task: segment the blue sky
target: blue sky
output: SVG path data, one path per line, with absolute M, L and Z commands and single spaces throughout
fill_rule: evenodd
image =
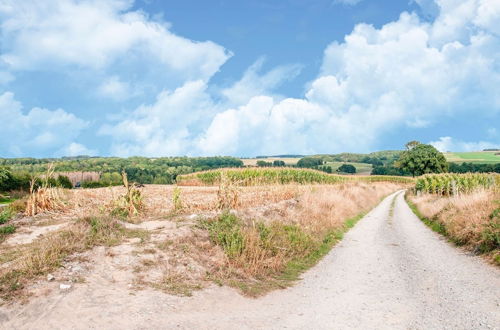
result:
M 26 1 L 0 0 L 0 140 L 0 157 L 44 157 L 85 154 L 127 156 L 222 155 L 251 156 L 264 154 L 362 152 L 401 148 L 407 141 L 416 139 L 433 144 L 441 150 L 466 151 L 500 146 L 500 2 L 496 0 L 417 0 L 413 1 L 347 0 L 164 1 L 156 0 L 103 0 L 86 1 L 66 0 Z

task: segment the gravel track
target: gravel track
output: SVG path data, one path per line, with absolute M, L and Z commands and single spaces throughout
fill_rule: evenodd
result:
M 429 229 L 413 214 L 404 200 L 404 192 L 400 191 L 388 197 L 358 223 L 331 252 L 315 267 L 303 275 L 303 279 L 292 288 L 274 292 L 258 299 L 245 298 L 229 288 L 212 287 L 187 298 L 169 296 L 157 291 L 147 289 L 133 294 L 118 286 L 103 285 L 104 281 L 95 278 L 67 293 L 38 298 L 21 308 L 0 313 L 0 318 L 5 328 L 98 329 L 332 329 L 500 329 L 500 271 L 482 260 L 454 247 Z

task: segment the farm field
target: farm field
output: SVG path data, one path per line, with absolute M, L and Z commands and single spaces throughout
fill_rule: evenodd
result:
M 341 165 L 346 164 L 353 165 L 356 169 L 356 175 L 370 175 L 371 172 L 373 168 L 371 164 L 364 163 L 350 162 L 326 162 L 325 166 L 331 166 L 333 172 L 337 172 L 336 171 Z
M 460 163 L 464 162 L 483 163 L 487 164 L 496 163 L 500 163 L 500 155 L 496 155 L 499 151 L 484 151 L 480 152 L 460 152 L 444 153 L 445 157 L 446 157 L 447 161 L 452 162 Z
M 414 179 L 410 177 L 398 176 L 387 176 L 373 175 L 361 176 L 330 174 L 320 171 L 311 169 L 291 168 L 232 168 L 226 169 L 212 170 L 177 176 L 177 184 L 183 186 L 216 185 L 220 184 L 224 181 L 237 185 L 246 186 L 276 184 L 289 184 L 293 183 L 304 184 L 334 184 L 350 182 L 395 182 L 405 184 L 414 184 Z
M 108 261 L 117 265 L 107 270 L 122 280 L 123 289 L 141 290 L 145 288 L 157 289 L 170 294 L 188 295 L 215 282 L 234 287 L 246 295 L 257 296 L 274 289 L 292 284 L 302 271 L 287 266 L 292 259 L 307 262 L 299 268 L 304 270 L 313 265 L 339 238 L 347 220 L 355 217 L 375 206 L 382 197 L 401 188 L 402 184 L 382 182 L 372 183 L 348 182 L 329 185 L 292 184 L 238 187 L 228 183 L 210 187 L 180 187 L 161 185 L 148 185 L 142 188 L 111 187 L 107 188 L 70 190 L 55 188 L 41 189 L 36 194 L 17 202 L 9 212 L 18 214 L 2 221 L 15 230 L 0 234 L 0 301 L 4 303 L 39 293 L 40 287 L 57 291 L 56 284 L 71 284 L 89 277 L 101 276 L 102 253 L 109 253 Z M 55 283 L 46 283 L 44 279 L 50 274 L 56 278 Z M 288 281 L 279 277 L 285 272 L 290 272 Z M 81 271 L 68 273 L 74 267 Z

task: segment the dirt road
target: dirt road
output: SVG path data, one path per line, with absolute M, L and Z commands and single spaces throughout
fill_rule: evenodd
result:
M 173 297 L 151 289 L 133 292 L 104 278 L 94 278 L 72 289 L 68 292 L 39 297 L 22 307 L 0 309 L 0 321 L 4 328 L 55 329 L 267 329 L 500 329 L 500 271 L 474 256 L 470 256 L 449 244 L 422 224 L 413 214 L 405 202 L 401 191 L 388 197 L 353 228 L 338 246 L 315 267 L 304 275 L 304 279 L 292 288 L 274 292 L 262 298 L 250 299 L 241 296 L 232 289 L 213 287 L 202 291 L 189 298 Z

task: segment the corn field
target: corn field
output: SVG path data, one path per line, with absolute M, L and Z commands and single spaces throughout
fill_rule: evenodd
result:
M 472 192 L 479 189 L 487 189 L 500 187 L 500 175 L 496 174 L 482 173 L 477 173 L 455 174 L 448 173 L 444 174 L 428 174 L 417 178 L 415 186 L 415 191 L 420 192 L 450 196 L 451 195 L 455 195 Z
M 352 181 L 369 182 L 380 182 L 382 181 L 402 183 L 413 183 L 414 179 L 408 177 L 390 176 L 348 176 L 328 174 L 320 171 L 309 169 L 283 168 L 245 168 L 243 169 L 220 169 L 194 173 L 185 175 L 181 175 L 177 177 L 177 184 L 186 186 L 190 185 L 194 186 L 205 185 L 219 185 L 222 176 L 226 176 L 230 182 L 236 185 L 243 186 L 248 186 L 272 184 L 289 184 L 293 183 L 304 184 L 334 184 Z

